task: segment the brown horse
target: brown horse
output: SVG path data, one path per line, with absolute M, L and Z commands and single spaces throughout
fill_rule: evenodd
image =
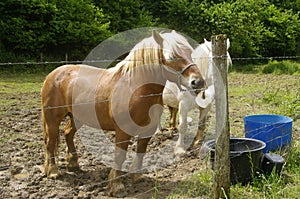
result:
M 118 178 L 121 174 L 122 165 L 126 158 L 126 154 L 131 136 L 138 136 L 136 156 L 132 164 L 132 171 L 138 171 L 141 167 L 143 158 L 148 142 L 155 131 L 162 113 L 162 93 L 167 80 L 175 82 L 179 85 L 194 89 L 203 87 L 205 83 L 196 65 L 191 59 L 192 48 L 183 36 L 174 31 L 161 34 L 153 31 L 151 37 L 144 39 L 134 47 L 126 58 L 114 67 L 109 69 L 101 69 L 85 65 L 65 65 L 57 68 L 46 77 L 41 91 L 45 149 L 45 159 L 44 172 L 50 178 L 56 178 L 59 174 L 55 158 L 59 139 L 59 125 L 65 117 L 69 116 L 64 131 L 67 146 L 66 153 L 67 167 L 69 171 L 79 170 L 78 157 L 73 140 L 75 133 L 83 124 L 105 130 L 115 131 L 115 164 L 109 175 L 109 183 L 110 195 L 117 195 L 123 191 L 125 187 Z

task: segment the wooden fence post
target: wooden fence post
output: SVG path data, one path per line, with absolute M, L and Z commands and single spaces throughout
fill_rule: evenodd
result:
M 214 199 L 225 198 L 230 198 L 230 156 L 229 158 L 230 151 L 229 147 L 230 135 L 229 121 L 228 104 L 228 97 L 227 66 L 227 35 L 218 35 L 211 37 L 214 74 L 215 93 L 216 107 L 216 134 L 215 153 L 214 170 L 215 172 L 213 181 L 214 195 Z

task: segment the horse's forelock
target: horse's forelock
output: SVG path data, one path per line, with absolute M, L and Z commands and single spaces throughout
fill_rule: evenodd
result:
M 193 61 L 197 64 L 201 74 L 203 75 L 204 79 L 207 79 L 207 75 L 209 64 L 210 64 L 209 61 L 210 52 L 205 43 L 201 44 L 193 51 L 192 55 Z
M 172 33 L 166 33 L 162 34 L 162 36 L 164 39 L 165 40 L 163 48 L 167 52 L 169 57 L 165 57 L 168 58 L 174 58 L 179 55 L 181 54 L 182 50 L 188 50 L 192 52 L 193 50 L 193 49 L 184 36 L 183 36 L 179 34 L 174 31 L 170 32 Z

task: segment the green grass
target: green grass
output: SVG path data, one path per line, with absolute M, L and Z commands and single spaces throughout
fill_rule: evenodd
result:
M 230 69 L 230 71 L 238 72 L 240 73 L 244 73 L 267 74 L 282 75 L 280 74 L 299 75 L 300 73 L 300 64 L 294 61 L 286 60 L 281 61 L 273 60 L 269 60 L 268 63 L 264 64 L 260 64 L 256 65 L 252 64 L 243 64 L 233 65 Z
M 251 198 L 255 199 L 268 198 L 278 199 L 285 198 L 299 198 L 300 182 L 299 176 L 300 174 L 299 146 L 299 142 L 296 142 L 290 151 L 288 155 L 285 159 L 285 163 L 282 170 L 281 175 L 277 175 L 274 171 L 268 176 L 262 175 L 255 177 L 252 183 L 245 186 L 239 184 L 231 187 L 232 198 Z
M 275 61 L 269 61 L 268 64 L 264 65 L 262 68 L 261 72 L 264 74 L 272 74 L 279 75 L 284 74 L 295 75 L 299 75 L 300 73 L 300 64 L 287 60 L 282 61 L 278 61 L 274 60 Z
M 288 199 L 295 198 L 299 198 L 300 184 L 300 161 L 299 157 L 300 153 L 300 149 L 299 142 L 296 143 L 286 158 L 286 160 L 280 175 L 276 174 L 274 171 L 269 175 L 260 174 L 259 176 L 255 177 L 253 181 L 245 185 L 240 184 L 232 185 L 230 188 L 230 198 L 247 199 L 251 198 L 252 199 L 280 199 L 284 198 Z M 168 197 L 168 199 L 191 198 L 212 198 L 213 196 L 212 184 L 213 172 L 210 168 L 207 168 L 199 171 L 195 174 L 181 182 L 177 187 Z
M 10 113 L 11 109 L 15 109 L 19 108 L 20 109 L 25 110 L 33 108 L 36 108 L 40 106 L 40 92 L 41 88 L 45 75 L 40 73 L 28 74 L 16 74 L 18 73 L 10 74 L 6 74 L 0 73 L 0 112 L 1 114 L 6 113 Z
M 173 199 L 192 198 L 211 198 L 212 196 L 211 188 L 212 186 L 212 179 L 213 173 L 211 169 L 207 167 L 207 168 L 204 169 L 200 171 L 179 183 L 177 187 L 173 192 L 169 194 L 168 199 Z
M 263 99 L 263 101 L 270 104 L 270 108 L 272 113 L 277 114 L 282 114 L 290 117 L 293 118 L 299 117 L 300 113 L 300 90 L 292 91 L 288 88 L 278 88 L 277 90 L 273 91 L 268 91 L 264 94 Z M 299 82 L 300 84 L 300 79 Z
M 231 136 L 244 137 L 244 130 L 242 116 L 254 114 L 262 114 L 271 113 L 284 115 L 295 118 L 295 116 L 300 115 L 300 79 L 296 74 L 290 75 L 283 74 L 281 75 L 256 73 L 240 73 L 234 72 L 229 74 L 228 78 L 229 86 L 229 100 Z M 269 176 L 261 175 L 254 178 L 253 182 L 246 185 L 237 184 L 231 186 L 230 190 L 231 198 L 248 199 L 259 199 L 263 198 L 268 199 L 295 198 L 299 198 L 300 188 L 300 151 L 299 130 L 294 129 L 300 127 L 300 121 L 296 119 L 293 123 L 293 140 L 291 149 L 280 153 L 286 159 L 280 176 L 274 173 Z M 213 172 L 208 168 L 200 171 L 196 174 L 182 182 L 173 193 L 170 194 L 169 198 L 212 198 L 212 180 Z
M 275 113 L 294 117 L 300 114 L 299 102 L 300 100 L 300 79 L 295 72 L 291 75 L 257 74 L 246 74 L 234 72 L 229 74 L 229 102 L 231 131 L 234 136 L 243 136 L 243 122 L 239 116 L 244 115 L 263 113 Z M 274 198 L 299 198 L 300 188 L 300 150 L 299 131 L 294 131 L 292 148 L 285 156 L 285 163 L 281 175 L 272 174 L 271 176 L 261 176 L 254 179 L 253 183 L 243 186 L 239 184 L 231 186 L 231 198 L 243 198 L 247 199 Z M 0 114 L 9 112 L 11 107 L 17 107 L 22 110 L 40 106 L 40 90 L 46 74 L 42 73 L 19 73 L 5 74 L 0 72 Z M 200 170 L 188 178 L 178 183 L 178 184 L 169 195 L 168 198 L 212 198 L 212 184 L 213 172 L 207 163 L 207 167 Z M 155 194 L 159 197 L 159 180 L 158 180 Z M 300 127 L 299 120 L 294 122 L 294 125 Z M 1 139 L 4 143 L 7 140 Z

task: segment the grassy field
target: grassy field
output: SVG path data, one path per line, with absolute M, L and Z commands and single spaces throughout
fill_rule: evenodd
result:
M 300 122 L 299 118 L 300 112 L 300 79 L 298 74 L 283 74 L 279 75 L 271 74 L 262 74 L 231 72 L 228 77 L 229 87 L 230 126 L 232 136 L 239 137 L 244 137 L 243 122 L 243 117 L 247 115 L 265 113 L 273 113 L 285 115 L 293 118 L 293 141 L 290 150 L 286 150 L 280 153 L 285 157 L 285 163 L 280 176 L 273 174 L 269 176 L 262 175 L 258 177 L 251 183 L 244 186 L 238 184 L 231 187 L 231 198 L 279 198 L 299 198 L 300 188 Z M 33 109 L 40 110 L 40 90 L 46 74 L 0 74 L 0 118 L 9 117 L 14 115 L 15 111 L 28 112 Z M 169 193 L 169 198 L 196 198 L 201 197 L 206 198 L 210 198 L 212 193 L 212 178 L 213 174 L 207 161 L 207 166 L 196 172 L 196 174 L 188 178 L 183 181 Z M 9 140 L 6 136 L 0 135 L 3 142 Z M 156 187 L 156 191 L 159 196 L 160 187 Z M 2 125 L 10 119 L 3 119 Z
M 244 186 L 240 184 L 231 186 L 231 198 L 242 198 L 244 199 L 251 198 L 259 199 L 264 198 L 268 199 L 295 198 L 299 198 L 300 188 L 300 119 L 300 78 L 298 73 L 293 75 L 281 74 L 282 75 L 270 74 L 252 73 L 246 74 L 233 72 L 228 75 L 229 89 L 229 108 L 231 136 L 236 137 L 244 137 L 243 121 L 243 117 L 247 115 L 258 114 L 279 114 L 288 116 L 294 119 L 293 124 L 293 137 L 291 147 L 283 151 L 276 151 L 286 159 L 280 176 L 274 173 L 269 176 L 261 175 L 253 180 L 253 182 Z M 212 186 L 213 172 L 208 166 L 182 183 L 179 189 L 170 195 L 169 198 L 196 198 L 200 196 L 204 198 L 209 198 L 213 197 Z

